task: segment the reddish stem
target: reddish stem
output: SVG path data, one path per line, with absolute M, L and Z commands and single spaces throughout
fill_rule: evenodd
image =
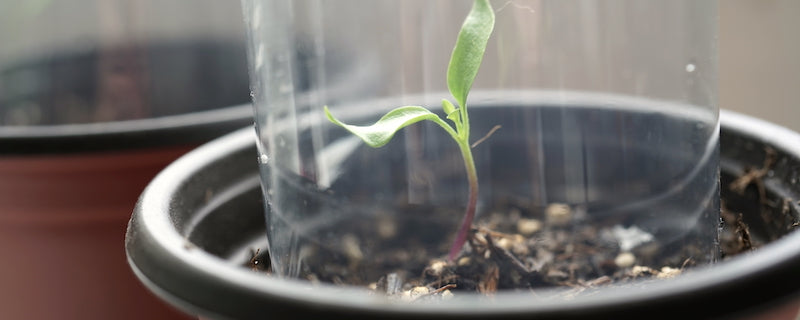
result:
M 450 250 L 448 257 L 449 261 L 453 261 L 461 250 L 465 243 L 475 215 L 478 193 L 478 181 L 477 174 L 470 147 L 468 143 L 461 143 L 460 145 L 465 164 L 466 169 L 469 182 L 469 197 L 468 202 L 463 220 L 454 242 Z
M 455 240 L 450 250 L 448 257 L 451 262 L 453 261 L 461 250 L 466 241 L 468 232 L 470 230 L 475 213 L 477 200 L 477 184 L 473 187 L 471 183 L 470 191 L 470 195 L 467 208 L 460 228 Z

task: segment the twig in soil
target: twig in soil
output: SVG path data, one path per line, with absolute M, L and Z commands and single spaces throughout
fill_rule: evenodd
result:
M 426 284 L 425 286 L 430 287 L 441 286 L 443 282 L 444 283 L 449 283 L 445 286 L 451 285 L 456 286 L 450 282 L 455 282 L 455 280 L 459 279 L 459 275 L 449 275 L 451 276 L 444 277 L 432 282 Z
M 334 284 L 338 286 L 343 286 L 347 285 L 346 281 L 342 280 L 343 279 L 339 276 L 334 276 L 331 280 L 333 284 Z
M 447 290 L 454 289 L 458 286 L 455 284 L 448 284 L 429 292 L 425 294 L 420 295 L 413 298 L 412 301 L 419 299 L 423 297 L 430 296 L 432 295 L 441 293 Z
M 489 236 L 500 238 L 513 239 L 520 237 L 520 235 L 516 234 L 512 234 L 500 232 L 481 227 L 479 231 Z
M 758 190 L 760 203 L 764 204 L 767 202 L 766 191 L 762 179 L 772 168 L 776 160 L 777 154 L 774 149 L 767 147 L 765 150 L 766 155 L 761 169 L 752 169 L 746 170 L 745 174 L 744 174 L 729 184 L 729 189 L 740 194 L 744 194 L 745 189 L 750 185 L 754 183 Z
M 596 278 L 589 281 L 578 281 L 578 282 L 581 286 L 588 287 L 594 287 L 600 285 L 607 284 L 612 282 L 611 278 L 607 276 L 602 276 L 597 278 Z
M 528 276 L 531 272 L 527 267 L 512 254 L 505 249 L 496 245 L 492 239 L 492 236 L 487 234 L 485 238 L 487 242 L 489 249 L 493 253 L 494 257 L 502 262 L 508 262 L 519 273 L 524 276 Z
M 495 125 L 486 135 L 475 142 L 470 146 L 470 148 L 474 148 L 478 145 L 486 140 L 498 130 L 503 127 L 500 125 Z
M 248 267 L 250 267 L 252 271 L 259 271 L 260 269 L 260 264 L 259 266 L 260 261 L 258 260 L 258 256 L 260 252 L 260 248 L 256 248 L 254 251 L 251 247 L 250 252 L 251 250 L 251 257 L 248 263 Z
M 792 198 L 784 198 L 784 201 L 782 211 L 782 215 L 783 215 L 793 221 L 793 222 L 788 225 L 786 229 L 790 231 L 799 226 L 800 226 L 800 221 L 796 220 L 791 214 L 791 206 L 794 201 Z M 797 203 L 800 204 L 800 202 Z
M 688 259 L 685 259 L 680 268 L 680 270 L 684 270 L 686 266 L 690 264 L 695 262 L 690 258 L 686 258 Z
M 748 226 L 744 223 L 743 219 L 743 215 L 740 213 L 737 218 L 735 224 L 736 228 L 735 232 L 739 237 L 741 241 L 740 244 L 742 246 L 741 250 L 752 250 L 752 244 L 749 230 Z
M 496 292 L 499 279 L 499 269 L 497 265 L 493 264 L 488 268 L 486 273 L 481 280 L 478 285 L 479 292 L 488 295 Z
M 726 234 L 725 238 L 728 239 L 721 243 L 724 247 L 723 251 L 725 256 L 730 255 L 732 256 L 752 249 L 753 245 L 751 239 L 748 225 L 743 220 L 743 214 L 729 211 L 728 209 L 723 207 L 722 216 L 725 225 L 729 226 L 729 230 Z
M 641 276 L 645 276 L 647 275 L 654 276 L 656 275 L 660 272 L 656 270 L 646 266 L 635 266 L 631 269 L 630 273 L 633 278 L 637 278 Z

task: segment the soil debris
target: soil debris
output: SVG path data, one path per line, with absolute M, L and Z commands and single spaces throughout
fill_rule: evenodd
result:
M 432 250 L 445 252 L 450 241 L 443 241 L 445 248 L 431 248 L 422 238 L 441 235 L 440 228 L 430 226 L 412 239 L 404 238 L 405 226 L 397 225 L 396 221 L 386 220 L 376 226 L 354 226 L 351 234 L 339 240 L 341 256 L 319 254 L 325 251 L 314 247 L 315 254 L 303 255 L 308 262 L 300 272 L 300 277 L 316 282 L 364 286 L 376 294 L 381 294 L 400 301 L 428 301 L 432 299 L 449 299 L 461 293 L 478 292 L 489 296 L 503 290 L 528 292 L 534 295 L 541 295 L 541 289 L 560 289 L 554 291 L 567 298 L 590 293 L 597 287 L 633 285 L 635 281 L 656 281 L 679 276 L 698 264 L 697 259 L 684 257 L 703 257 L 691 244 L 674 250 L 665 257 L 665 244 L 635 225 L 578 223 L 583 217 L 580 210 L 558 202 L 535 210 L 510 199 L 501 206 L 490 210 L 476 221 L 463 250 L 453 261 L 431 254 Z M 745 190 L 754 185 L 758 195 L 758 207 L 762 212 L 748 213 L 748 219 L 763 219 L 764 212 L 781 221 L 780 229 L 789 230 L 800 227 L 795 211 L 798 204 L 791 198 L 778 198 L 766 192 L 763 181 L 777 160 L 774 150 L 768 148 L 763 165 L 759 170 L 750 168 L 727 185 L 728 189 L 746 199 Z M 762 241 L 753 235 L 745 215 L 728 209 L 723 198 L 721 205 L 720 249 L 723 259 L 757 249 Z M 403 243 L 387 247 L 370 247 L 371 243 L 353 236 L 363 229 L 373 229 L 380 241 Z M 247 266 L 258 271 L 268 270 L 268 257 L 254 249 Z M 385 269 L 375 270 L 374 266 L 364 267 L 361 263 L 367 255 L 385 265 Z M 768 196 L 776 200 L 770 204 Z M 362 283 L 360 279 L 373 279 Z
M 763 204 L 767 203 L 766 189 L 763 182 L 763 178 L 769 173 L 777 158 L 777 154 L 774 149 L 767 147 L 765 150 L 765 158 L 762 167 L 758 169 L 749 168 L 745 168 L 745 173 L 729 184 L 729 189 L 741 195 L 745 192 L 746 188 L 751 185 L 755 185 L 758 191 L 760 203 Z

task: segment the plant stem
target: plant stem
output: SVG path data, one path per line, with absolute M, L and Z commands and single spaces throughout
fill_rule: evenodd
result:
M 463 220 L 454 242 L 449 252 L 448 259 L 452 262 L 461 250 L 466 241 L 467 235 L 470 229 L 475 215 L 478 193 L 478 177 L 470 145 L 468 139 L 459 139 L 458 144 L 460 148 L 464 162 L 468 178 L 469 186 L 469 197 L 468 202 Z

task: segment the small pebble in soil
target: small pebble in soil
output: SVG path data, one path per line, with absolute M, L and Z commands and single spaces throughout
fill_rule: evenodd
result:
M 620 268 L 627 268 L 633 266 L 636 260 L 636 258 L 632 253 L 628 252 L 623 252 L 618 255 L 617 256 L 614 260 L 615 265 Z
M 428 274 L 429 274 L 436 277 L 441 276 L 441 275 L 447 264 L 445 261 L 439 260 L 433 260 L 435 261 L 431 262 L 430 266 L 427 270 Z
M 402 299 L 408 301 L 412 301 L 420 297 L 420 296 L 427 295 L 430 291 L 427 287 L 423 286 L 419 286 L 415 287 L 410 290 L 404 291 L 402 295 Z
M 570 207 L 565 204 L 556 203 L 548 205 L 545 211 L 546 219 L 547 223 L 553 226 L 560 227 L 567 226 L 571 222 L 572 218 L 572 211 Z
M 501 238 L 495 242 L 496 246 L 497 246 L 506 250 L 510 250 L 512 248 L 513 244 L 512 240 L 511 240 L 507 238 Z
M 383 218 L 378 221 L 377 230 L 379 236 L 383 239 L 389 239 L 395 237 L 397 233 L 397 229 L 396 224 L 391 218 Z
M 411 291 L 411 295 L 414 296 L 418 296 L 429 293 L 429 289 L 427 287 L 423 286 L 416 286 L 418 287 L 414 287 Z
M 542 224 L 540 220 L 534 219 L 530 219 L 520 218 L 517 223 L 517 231 L 521 234 L 525 236 L 529 236 L 533 234 L 542 229 Z
M 631 275 L 634 277 L 638 277 L 654 275 L 658 274 L 659 272 L 651 268 L 644 266 L 636 265 L 638 266 L 634 266 L 631 270 Z
M 530 249 L 529 249 L 527 244 L 523 241 L 515 242 L 511 250 L 515 255 L 520 256 L 526 256 L 530 254 Z
M 666 267 L 662 267 L 660 273 L 658 273 L 656 277 L 660 279 L 663 279 L 672 278 L 680 274 L 681 274 L 681 269 L 679 269 L 668 267 L 664 266 Z
M 342 237 L 341 242 L 342 247 L 344 252 L 349 259 L 354 262 L 359 261 L 363 259 L 363 254 L 360 248 L 358 239 L 355 235 L 351 234 L 347 234 Z
M 640 266 L 636 265 L 631 270 L 631 275 L 635 277 L 646 276 L 654 276 L 659 279 L 667 279 L 675 277 L 682 273 L 682 269 L 674 268 L 666 266 L 662 267 L 659 271 L 645 266 Z
M 441 294 L 441 296 L 443 300 L 447 300 L 453 298 L 454 296 L 452 292 L 449 289 L 444 291 Z

